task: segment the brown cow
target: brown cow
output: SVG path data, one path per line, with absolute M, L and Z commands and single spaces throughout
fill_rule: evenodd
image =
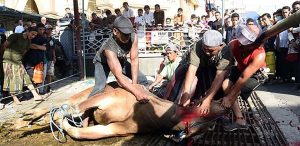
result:
M 115 85 L 111 84 L 106 87 L 103 93 L 100 93 L 89 98 L 87 98 L 92 88 L 87 89 L 71 97 L 66 103 L 73 106 L 81 113 L 92 110 L 94 118 L 97 123 L 93 126 L 81 128 L 78 128 L 70 125 L 66 119 L 62 119 L 57 115 L 57 122 L 60 123 L 62 128 L 72 137 L 79 139 L 97 139 L 109 137 L 120 136 L 137 133 L 144 133 L 156 131 L 166 131 L 173 130 L 178 131 L 186 129 L 186 121 L 189 120 L 189 132 L 187 136 L 193 135 L 199 132 L 201 133 L 205 129 L 218 117 L 226 113 L 228 111 L 223 108 L 219 102 L 213 102 L 211 108 L 210 114 L 204 117 L 196 116 L 197 114 L 198 108 L 186 108 L 180 107 L 172 102 L 159 98 L 149 92 L 151 97 L 148 103 L 142 104 L 138 102 L 133 94 Z M 25 126 L 45 116 L 49 109 L 36 109 L 30 112 L 15 124 L 15 128 Z M 49 118 L 45 118 L 39 121 L 39 124 L 43 123 L 48 124 L 49 122 Z M 141 86 L 140 90 L 144 90 Z

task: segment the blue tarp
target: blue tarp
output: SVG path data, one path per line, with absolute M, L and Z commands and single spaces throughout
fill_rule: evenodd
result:
M 257 12 L 253 11 L 246 11 L 248 12 L 241 13 L 240 16 L 242 22 L 245 23 L 247 22 L 245 21 L 249 18 L 255 19 L 254 20 L 256 23 L 259 16 L 260 16 Z

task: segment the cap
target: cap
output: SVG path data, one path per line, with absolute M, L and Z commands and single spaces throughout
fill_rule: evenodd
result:
M 221 45 L 223 42 L 222 35 L 219 31 L 213 30 L 207 30 L 203 35 L 203 41 L 204 45 L 212 47 Z
M 237 38 L 242 45 L 247 45 L 253 43 L 255 41 L 259 34 L 259 28 L 257 26 L 253 25 L 249 26 L 243 25 L 239 25 L 237 28 L 237 35 L 236 33 Z
M 168 43 L 165 49 L 166 53 L 168 51 L 178 51 L 178 48 L 176 47 L 177 46 L 172 43 Z
M 50 24 L 44 26 L 46 27 L 44 28 L 49 29 L 53 29 L 52 25 L 48 25 Z
M 118 28 L 121 32 L 125 34 L 129 34 L 134 32 L 133 26 L 130 20 L 127 18 L 123 16 L 120 16 L 116 18 L 113 24 L 114 27 Z

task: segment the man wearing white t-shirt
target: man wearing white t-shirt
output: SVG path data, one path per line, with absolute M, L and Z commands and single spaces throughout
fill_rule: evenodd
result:
M 142 9 L 138 9 L 138 16 L 135 17 L 134 23 L 137 30 L 138 42 L 138 48 L 141 50 L 145 50 L 146 46 L 145 33 L 145 19 L 143 15 L 143 11 Z
M 133 10 L 129 8 L 129 6 L 127 2 L 124 2 L 123 5 L 124 9 L 122 14 L 125 18 L 126 17 L 130 19 L 133 24 L 134 21 L 134 16 L 135 18 Z
M 138 29 L 145 26 L 145 19 L 143 15 L 143 10 L 142 9 L 138 9 L 138 16 L 135 17 L 135 22 L 134 20 L 136 28 Z
M 145 10 L 144 15 L 146 26 L 147 27 L 151 27 L 154 23 L 154 19 L 153 12 L 150 12 L 150 8 L 149 5 L 145 5 L 144 8 L 144 12 Z

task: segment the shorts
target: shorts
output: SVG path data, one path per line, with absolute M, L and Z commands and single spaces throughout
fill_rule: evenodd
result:
M 244 86 L 241 90 L 241 94 L 240 95 L 243 100 L 247 100 L 255 89 L 261 84 L 257 78 L 255 78 L 255 75 L 252 75 L 247 81 L 245 85 Z M 234 83 L 237 81 L 241 74 L 241 73 L 237 68 L 236 66 L 235 66 L 231 68 L 230 71 L 229 77 L 228 77 L 231 82 Z
M 47 70 L 46 75 L 54 76 L 54 62 L 52 61 L 48 61 L 47 64 Z
M 7 91 L 11 93 L 18 93 L 22 91 L 24 86 L 26 86 L 32 83 L 30 79 L 30 78 L 21 62 L 15 64 L 7 62 L 3 62 L 3 68 L 4 72 L 3 77 L 4 77 L 3 82 L 3 91 Z

